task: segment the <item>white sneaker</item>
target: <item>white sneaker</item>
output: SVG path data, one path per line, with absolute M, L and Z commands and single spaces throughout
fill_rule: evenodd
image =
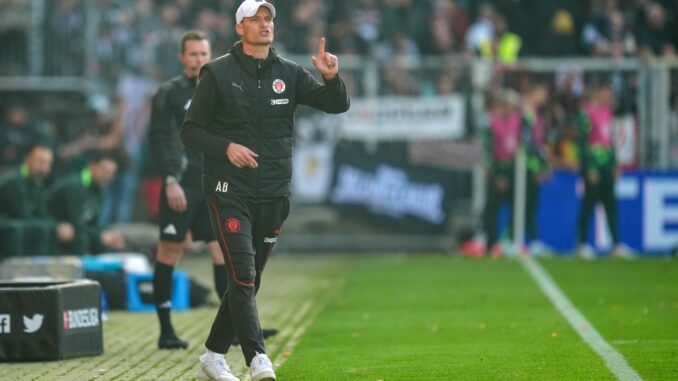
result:
M 200 368 L 198 369 L 197 376 L 199 380 L 218 381 L 240 381 L 231 371 L 223 356 L 211 356 L 207 353 L 200 356 Z
M 576 254 L 577 257 L 587 260 L 592 260 L 596 258 L 596 255 L 588 244 L 583 244 L 578 247 Z
M 531 256 L 538 257 L 550 257 L 552 254 L 552 249 L 545 244 L 541 241 L 537 240 L 530 243 L 529 248 L 529 252 Z
M 502 240 L 500 244 L 501 246 L 501 250 L 503 254 L 506 258 L 514 258 L 518 256 L 519 255 L 519 251 L 518 246 L 514 245 L 512 241 Z
M 617 244 L 611 253 L 612 258 L 629 259 L 634 259 L 635 255 L 632 249 L 627 246 L 624 244 Z
M 250 371 L 251 381 L 272 381 L 276 380 L 276 376 L 273 367 L 272 363 L 266 354 L 257 354 L 252 360 L 250 364 Z

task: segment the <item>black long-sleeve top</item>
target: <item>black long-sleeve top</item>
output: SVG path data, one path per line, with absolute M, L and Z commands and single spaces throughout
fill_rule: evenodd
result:
M 181 180 L 184 185 L 199 187 L 202 163 L 200 154 L 194 151 L 186 149 L 180 139 L 179 132 L 187 110 L 190 104 L 197 80 L 181 75 L 164 82 L 159 88 L 153 99 L 152 105 L 151 120 L 149 131 L 149 140 L 153 163 L 161 177 L 173 176 Z

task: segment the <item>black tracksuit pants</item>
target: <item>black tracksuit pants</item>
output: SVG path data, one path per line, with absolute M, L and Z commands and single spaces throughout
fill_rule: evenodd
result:
M 587 176 L 583 173 L 584 185 L 584 194 L 580 211 L 579 219 L 578 244 L 586 243 L 589 221 L 597 202 L 601 201 L 605 210 L 608 225 L 614 246 L 619 243 L 619 239 L 617 227 L 617 207 L 615 193 L 615 177 L 614 168 L 602 168 L 598 170 L 599 176 L 598 182 L 594 184 L 590 182 Z
M 207 200 L 212 226 L 225 258 L 228 275 L 228 290 L 222 298 L 220 306 L 205 345 L 210 350 L 217 353 L 226 353 L 236 334 L 239 340 L 247 365 L 257 353 L 265 353 L 263 337 L 259 321 L 255 297 L 261 283 L 261 276 L 290 208 L 289 198 L 285 197 L 262 202 L 231 194 L 207 194 Z

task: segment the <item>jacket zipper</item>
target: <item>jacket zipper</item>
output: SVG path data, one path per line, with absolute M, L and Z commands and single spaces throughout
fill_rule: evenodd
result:
M 260 138 L 261 140 L 261 112 L 257 112 L 255 129 L 256 131 L 256 153 L 260 155 L 257 159 L 260 166 L 262 163 L 261 150 Z M 258 86 L 257 100 L 256 101 L 263 104 L 261 97 L 261 60 L 257 60 L 257 88 Z M 259 188 L 260 186 L 260 167 L 256 168 L 255 193 L 255 197 L 258 197 L 260 192 Z M 255 109 L 259 108 L 258 104 Z

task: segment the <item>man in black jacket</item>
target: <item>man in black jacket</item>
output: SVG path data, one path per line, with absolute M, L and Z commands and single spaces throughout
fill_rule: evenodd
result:
M 47 210 L 50 216 L 60 222 L 66 222 L 73 226 L 74 236 L 70 242 L 60 242 L 59 253 L 74 255 L 100 253 L 108 249 L 122 249 L 125 245 L 124 239 L 120 233 L 110 230 L 103 230 L 99 224 L 99 214 L 102 203 L 103 190 L 115 177 L 118 166 L 113 154 L 103 151 L 94 152 L 87 167 L 80 172 L 63 178 L 54 183 L 47 192 L 46 199 Z
M 184 69 L 183 74 L 173 78 L 162 84 L 153 98 L 150 131 L 150 147 L 154 161 L 164 181 L 160 194 L 159 239 L 153 280 L 154 300 L 160 325 L 160 337 L 157 344 L 160 349 L 173 349 L 186 348 L 189 344 L 177 337 L 172 326 L 170 313 L 171 309 L 172 278 L 175 265 L 183 254 L 189 230 L 193 241 L 205 241 L 212 257 L 215 288 L 220 299 L 226 291 L 227 275 L 223 255 L 211 229 L 206 200 L 201 188 L 201 157 L 199 153 L 184 148 L 179 137 L 179 130 L 197 83 L 197 77 L 203 65 L 210 60 L 211 54 L 209 39 L 203 31 L 189 30 L 181 38 L 179 59 Z
M 238 380 L 230 371 L 223 356 L 227 351 L 234 335 L 238 336 L 252 381 L 276 380 L 271 362 L 266 355 L 254 297 L 261 283 L 261 275 L 289 211 L 294 114 L 297 104 L 304 104 L 331 113 L 345 112 L 349 107 L 349 101 L 343 81 L 338 77 L 338 57 L 324 51 L 325 40 L 321 39 L 318 55 L 311 60 L 324 79 L 324 85 L 314 79 L 310 73 L 294 62 L 281 58 L 270 45 L 273 41 L 275 8 L 264 0 L 245 0 L 236 11 L 236 30 L 241 39 L 227 54 L 205 65 L 181 131 L 181 137 L 186 147 L 203 153 L 203 189 L 207 196 L 212 226 L 225 256 L 229 275 L 227 292 L 222 302 L 205 345 L 208 350 L 200 359 L 199 377 L 214 380 Z

